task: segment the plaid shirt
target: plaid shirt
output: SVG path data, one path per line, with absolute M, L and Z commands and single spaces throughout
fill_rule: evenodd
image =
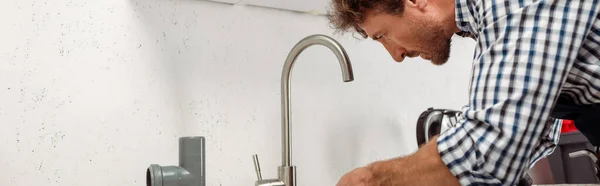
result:
M 438 148 L 441 157 L 453 174 L 457 176 L 462 185 L 515 185 L 535 162 L 553 152 L 557 144 L 561 125 L 560 120 L 551 118 L 550 113 L 559 96 L 569 97 L 577 104 L 589 104 L 600 103 L 600 0 L 580 0 L 576 1 L 562 0 L 517 0 L 511 1 L 489 0 L 456 0 L 456 21 L 461 31 L 457 35 L 473 38 L 477 43 L 473 59 L 469 98 L 469 105 L 463 109 L 465 120 L 454 127 L 442 133 L 438 139 Z

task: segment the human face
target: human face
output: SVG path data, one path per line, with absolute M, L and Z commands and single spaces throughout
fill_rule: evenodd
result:
M 414 57 L 419 56 L 423 59 L 431 61 L 435 65 L 442 65 L 446 63 L 450 54 L 450 46 L 452 34 L 446 31 L 440 19 L 436 19 L 437 14 L 431 13 L 427 13 L 426 9 L 422 8 L 418 5 L 413 6 L 407 5 L 402 15 L 393 15 L 385 13 L 373 11 L 367 13 L 365 21 L 359 25 L 366 33 L 371 38 L 381 43 L 396 62 L 401 62 L 407 57 Z M 406 3 L 413 3 L 407 0 Z

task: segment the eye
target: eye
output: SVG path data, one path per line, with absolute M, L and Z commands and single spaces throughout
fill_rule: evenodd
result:
M 374 40 L 378 40 L 384 37 L 384 34 L 380 34 L 380 35 L 374 37 Z

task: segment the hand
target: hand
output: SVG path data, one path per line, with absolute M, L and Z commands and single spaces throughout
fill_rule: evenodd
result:
M 378 161 L 372 163 L 367 166 L 356 169 L 344 175 L 340 180 L 336 186 L 386 186 L 407 185 L 430 186 L 436 186 L 440 185 L 449 186 L 461 186 L 457 178 L 449 171 L 447 167 L 441 159 L 437 150 L 437 136 L 430 140 L 430 142 L 423 146 L 415 153 L 407 156 Z
M 354 170 L 342 176 L 336 186 L 376 186 L 372 183 L 373 181 L 373 172 L 369 169 L 366 167 L 362 167 Z

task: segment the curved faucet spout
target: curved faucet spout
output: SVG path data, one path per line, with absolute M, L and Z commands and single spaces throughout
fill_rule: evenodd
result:
M 352 67 L 348 56 L 344 48 L 336 41 L 332 38 L 324 35 L 317 34 L 306 37 L 300 41 L 293 47 L 286 60 L 283 68 L 281 89 L 282 101 L 282 167 L 287 167 L 291 166 L 291 147 L 290 124 L 290 85 L 291 72 L 298 55 L 307 48 L 314 45 L 322 45 L 330 49 L 336 55 L 342 71 L 343 82 L 350 82 L 354 80 Z

